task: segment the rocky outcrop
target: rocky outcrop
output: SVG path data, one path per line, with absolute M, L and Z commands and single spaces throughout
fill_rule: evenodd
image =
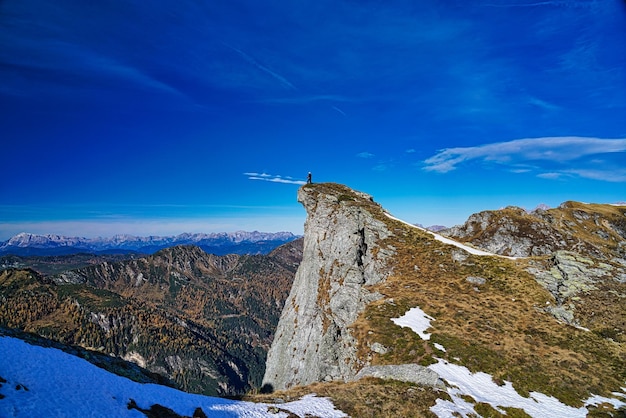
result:
M 485 211 L 471 215 L 465 224 L 445 230 L 442 234 L 501 255 L 521 257 L 529 257 L 527 270 L 555 299 L 543 309 L 560 321 L 578 327 L 599 327 L 598 320 L 600 309 L 604 318 L 604 326 L 619 330 L 623 321 L 616 313 L 597 306 L 610 306 L 615 303 L 622 304 L 625 297 L 624 287 L 626 276 L 626 206 L 599 204 L 590 204 L 568 201 L 553 209 L 542 208 L 529 212 L 517 207 L 509 207 L 495 211 Z
M 573 251 L 599 258 L 624 257 L 626 234 L 626 206 L 620 206 L 566 202 L 557 208 L 551 209 L 538 209 L 530 213 L 519 207 L 509 207 L 494 211 L 485 211 L 471 215 L 465 223 L 440 232 L 441 234 L 460 241 L 467 242 L 491 252 L 502 255 L 521 257 L 550 255 L 559 250 Z
M 440 387 L 444 386 L 438 374 L 434 371 L 426 367 L 416 364 L 403 364 L 401 365 L 385 365 L 367 366 L 360 370 L 355 377 L 356 380 L 366 377 L 371 377 L 389 380 L 396 380 L 410 383 L 414 383 L 423 386 Z
M 588 204 L 568 201 L 553 209 L 542 208 L 529 212 L 517 207 L 509 207 L 495 211 L 486 211 L 471 215 L 465 224 L 445 230 L 442 234 L 501 255 L 521 257 L 531 257 L 527 270 L 550 292 L 555 301 L 544 308 L 559 320 L 571 325 L 584 327 L 597 322 L 599 304 L 623 303 L 626 274 L 626 206 L 599 204 Z M 612 327 L 621 322 L 617 315 L 606 312 L 612 319 L 605 322 Z
M 546 306 L 546 310 L 562 321 L 571 325 L 580 326 L 579 322 L 576 318 L 576 302 L 580 301 L 581 297 L 595 291 L 605 292 L 610 291 L 622 299 L 626 297 L 616 290 L 626 282 L 626 269 L 619 263 L 606 263 L 568 251 L 556 251 L 550 259 L 547 268 L 539 260 L 531 265 L 528 270 L 554 297 L 555 305 Z
M 555 247 L 561 248 L 566 246 L 567 242 L 561 234 L 548 226 L 543 222 L 525 213 L 521 208 L 510 207 L 500 211 L 485 211 L 471 215 L 465 224 L 439 232 L 443 235 L 462 241 L 470 242 L 474 245 L 493 253 L 515 257 L 550 254 Z
M 273 343 L 269 352 L 263 382 L 266 388 L 279 389 L 320 381 L 351 380 L 364 365 L 357 358 L 356 341 L 351 332 L 350 327 L 367 304 L 379 298 L 378 294 L 369 292 L 366 287 L 382 282 L 391 273 L 385 262 L 393 252 L 393 247 L 385 245 L 384 240 L 392 235 L 386 224 L 382 209 L 370 196 L 336 184 L 315 184 L 303 186 L 298 193 L 298 200 L 308 212 L 305 226 L 303 258 L 295 277 L 293 286 L 282 313 Z

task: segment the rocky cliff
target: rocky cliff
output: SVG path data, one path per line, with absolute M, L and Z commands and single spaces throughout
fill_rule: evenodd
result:
M 626 406 L 623 387 L 626 380 L 626 283 L 623 279 L 623 211 L 603 206 L 591 214 L 573 202 L 568 204 L 567 215 L 549 212 L 542 214 L 542 227 L 532 224 L 521 210 L 507 208 L 512 215 L 506 223 L 500 216 L 483 217 L 473 229 L 508 231 L 505 250 L 489 247 L 507 256 L 477 249 L 475 241 L 468 239 L 469 246 L 394 218 L 367 195 L 336 184 L 314 184 L 301 187 L 297 197 L 306 210 L 303 258 L 281 315 L 276 336 L 269 351 L 264 378 L 265 389 L 283 390 L 279 396 L 312 392 L 331 397 L 350 416 L 452 416 L 452 410 L 463 416 L 584 416 L 598 411 L 616 417 Z M 546 225 L 554 225 L 554 233 L 542 231 Z M 578 228 L 573 219 L 585 219 Z
M 481 212 L 471 215 L 464 224 L 441 231 L 443 235 L 472 244 L 498 254 L 520 257 L 550 255 L 559 250 L 568 250 L 603 258 L 616 256 L 626 258 L 626 206 L 619 206 L 603 204 L 587 204 L 569 201 L 553 209 L 540 209 L 528 212 L 521 208 L 512 206 L 499 210 Z
M 394 248 L 384 242 L 392 233 L 384 221 L 382 208 L 367 195 L 336 184 L 321 184 L 302 187 L 298 193 L 298 200 L 307 211 L 303 252 L 303 260 L 307 261 L 300 265 L 280 319 L 275 338 L 268 355 L 263 383 L 277 389 L 319 381 L 344 380 L 352 379 L 363 366 L 357 357 L 357 345 L 351 327 L 367 304 L 381 297 L 378 293 L 368 290 L 368 286 L 382 282 L 390 272 L 387 262 Z

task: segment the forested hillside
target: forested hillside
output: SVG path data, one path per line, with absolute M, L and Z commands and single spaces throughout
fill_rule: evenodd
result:
M 30 269 L 8 269 L 0 273 L 0 325 L 35 333 L 63 343 L 84 347 L 132 361 L 139 365 L 169 378 L 182 390 L 215 395 L 237 394 L 259 385 L 264 371 L 266 354 L 301 256 L 301 241 L 294 241 L 266 256 L 212 256 L 193 246 L 174 247 L 145 258 L 97 265 L 49 276 L 45 276 Z

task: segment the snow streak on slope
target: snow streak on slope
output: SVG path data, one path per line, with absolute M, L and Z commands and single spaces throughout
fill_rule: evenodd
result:
M 438 399 L 436 405 L 430 409 L 440 418 L 445 418 L 479 416 L 474 409 L 474 405 L 463 398 L 469 396 L 477 402 L 487 403 L 500 412 L 506 414 L 502 408 L 509 407 L 521 409 L 530 416 L 534 418 L 585 418 L 589 411 L 584 407 L 576 408 L 565 405 L 555 398 L 538 392 L 532 392 L 529 398 L 523 397 L 516 392 L 511 382 L 506 381 L 502 386 L 497 385 L 489 374 L 480 372 L 472 374 L 466 367 L 449 363 L 443 360 L 439 359 L 437 364 L 427 366 L 436 373 L 449 385 L 448 392 L 452 401 Z M 429 339 L 431 334 L 426 334 L 428 338 L 422 337 L 433 318 L 424 313 L 419 307 L 408 310 L 402 317 L 391 319 L 396 324 L 409 327 L 423 339 Z M 607 403 L 612 404 L 615 409 L 626 407 L 626 393 L 614 392 L 615 396 L 624 399 L 624 401 L 597 396 L 593 396 L 584 402 L 585 406 Z M 626 392 L 626 388 L 621 389 Z
M 123 417 L 146 418 L 143 413 L 127 407 L 130 400 L 134 400 L 140 409 L 149 409 L 154 403 L 169 408 L 180 415 L 192 416 L 198 406 L 210 418 L 259 417 L 288 417 L 288 412 L 271 412 L 267 409 L 273 405 L 242 402 L 191 394 L 167 387 L 153 384 L 141 384 L 107 372 L 84 360 L 57 349 L 29 345 L 23 341 L 12 337 L 0 337 L 0 410 L 0 417 Z M 298 416 L 346 417 L 344 413 L 335 409 L 330 400 L 309 395 L 297 401 L 276 405 L 278 409 L 290 412 Z
M 463 244 L 448 238 L 442 236 L 436 233 L 420 227 L 395 217 L 386 212 L 385 211 L 385 215 L 390 218 L 400 222 L 414 228 L 419 229 L 430 234 L 434 236 L 435 239 L 446 244 L 455 246 L 464 250 L 472 254 L 482 256 L 495 256 L 510 259 L 516 259 L 519 257 L 514 257 L 504 256 L 477 249 Z

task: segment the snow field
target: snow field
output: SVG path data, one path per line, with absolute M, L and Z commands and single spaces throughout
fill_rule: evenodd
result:
M 141 384 L 105 371 L 84 360 L 57 349 L 30 345 L 19 339 L 8 337 L 0 337 L 0 376 L 7 381 L 0 386 L 0 414 L 2 418 L 17 417 L 122 417 L 145 418 L 144 413 L 126 407 L 132 398 L 141 409 L 148 409 L 156 403 L 169 408 L 181 415 L 192 416 L 196 408 L 200 407 L 211 418 L 227 418 L 242 417 L 251 418 L 270 417 L 283 418 L 288 416 L 286 412 L 268 413 L 269 404 L 236 401 L 187 393 L 171 388 L 154 384 Z M 330 400 L 309 395 L 297 401 L 276 405 L 282 410 L 287 410 L 303 418 L 307 414 L 332 418 L 347 417 L 344 413 L 336 409 Z

